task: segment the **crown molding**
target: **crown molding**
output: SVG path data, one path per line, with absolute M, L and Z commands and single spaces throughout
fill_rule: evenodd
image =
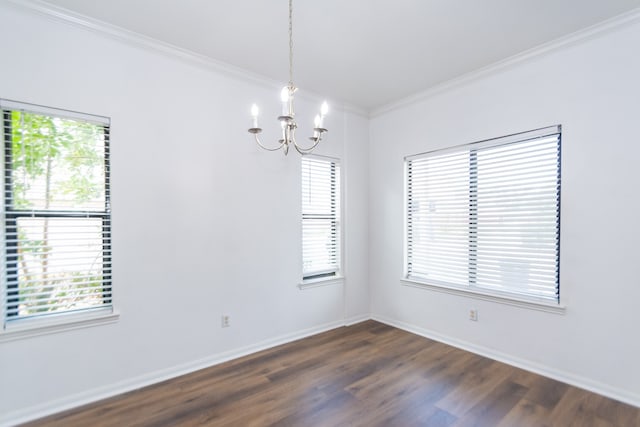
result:
M 586 28 L 527 50 L 497 62 L 443 82 L 423 91 L 370 111 L 369 117 L 373 118 L 390 112 L 425 100 L 447 91 L 470 84 L 475 81 L 491 75 L 536 59 L 574 45 L 580 44 L 635 23 L 640 22 L 640 7 L 627 12 Z
M 38 14 L 50 19 L 77 27 L 117 41 L 149 51 L 162 54 L 168 57 L 218 73 L 234 79 L 259 85 L 271 87 L 279 91 L 283 83 L 244 69 L 180 47 L 83 15 L 67 9 L 38 0 L 7 0 L 7 2 L 15 6 Z M 345 111 L 368 118 L 368 111 L 357 106 L 340 102 L 331 102 L 332 105 Z M 314 101 L 323 100 L 322 96 L 306 89 L 304 94 L 298 94 L 299 98 Z
M 278 89 L 282 86 L 282 82 L 271 79 L 264 76 L 165 42 L 77 13 L 67 9 L 38 0 L 6 0 L 6 2 L 57 21 L 72 25 L 124 43 L 157 53 L 239 80 Z M 369 118 L 374 118 L 381 115 L 425 100 L 441 93 L 469 84 L 474 81 L 535 59 L 573 45 L 579 44 L 640 21 L 640 7 L 566 36 L 530 49 L 489 65 L 443 82 L 423 91 L 397 101 L 370 110 L 351 104 L 340 102 L 331 103 L 346 112 Z M 306 90 L 299 98 L 316 101 L 323 98 L 319 95 Z
M 166 55 L 234 78 L 251 81 L 258 84 L 272 86 L 280 86 L 277 82 L 263 76 L 191 51 L 105 22 L 79 14 L 70 10 L 37 0 L 7 0 L 8 2 L 20 7 L 60 22 L 66 23 L 130 45 Z

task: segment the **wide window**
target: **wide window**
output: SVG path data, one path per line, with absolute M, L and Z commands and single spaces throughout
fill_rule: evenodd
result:
M 302 159 L 302 240 L 303 280 L 310 280 L 337 277 L 340 267 L 340 209 L 339 205 L 340 197 L 340 168 L 337 160 L 324 157 L 305 155 Z
M 4 324 L 23 319 L 85 310 L 110 309 L 112 304 L 109 167 L 109 120 L 105 118 L 2 100 L 0 100 L 2 115 L 2 139 L 4 146 L 4 187 L 3 208 L 4 232 L 2 236 L 3 259 L 2 278 Z
M 406 279 L 433 285 L 546 302 L 559 302 L 560 166 L 561 126 L 551 127 L 453 148 L 426 153 L 406 158 Z

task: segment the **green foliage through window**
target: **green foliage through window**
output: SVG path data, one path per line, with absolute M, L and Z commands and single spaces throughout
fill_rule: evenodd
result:
M 3 107 L 3 136 L 5 159 L 4 239 L 5 259 L 3 271 L 3 284 L 6 292 L 5 319 L 10 320 L 48 313 L 56 313 L 111 305 L 111 262 L 109 184 L 109 134 L 108 119 L 96 121 L 17 108 L 12 108 Z

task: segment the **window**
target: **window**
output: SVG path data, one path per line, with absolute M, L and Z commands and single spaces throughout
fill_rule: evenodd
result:
M 310 280 L 337 277 L 340 266 L 340 224 L 339 220 L 340 216 L 340 168 L 337 160 L 323 157 L 304 155 L 302 161 L 302 229 L 303 280 Z
M 444 150 L 435 151 L 406 158 L 406 278 L 431 285 L 471 290 L 477 292 L 544 302 L 559 303 L 560 166 L 561 126 L 546 128 Z
M 4 185 L 3 210 L 4 232 L 2 238 L 3 259 L 2 276 L 4 325 L 17 320 L 85 310 L 112 309 L 111 266 L 109 163 L 109 119 L 9 101 L 0 100 L 3 126 L 0 134 L 4 145 Z

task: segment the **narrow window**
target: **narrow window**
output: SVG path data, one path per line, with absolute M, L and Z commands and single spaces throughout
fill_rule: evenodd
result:
M 303 280 L 309 280 L 335 277 L 339 274 L 340 264 L 340 167 L 337 160 L 323 157 L 306 155 L 302 157 L 302 240 Z
M 109 120 L 105 118 L 9 101 L 0 100 L 2 115 L 2 139 L 4 147 L 4 186 L 3 209 L 4 230 L 2 242 L 4 257 L 2 273 L 3 301 L 4 324 L 20 319 L 87 310 L 112 308 L 111 270 L 109 140 Z
M 552 127 L 409 157 L 406 160 L 407 197 L 406 236 L 406 278 L 435 285 L 472 289 L 476 291 L 509 295 L 530 299 L 559 302 L 560 170 L 561 126 Z

